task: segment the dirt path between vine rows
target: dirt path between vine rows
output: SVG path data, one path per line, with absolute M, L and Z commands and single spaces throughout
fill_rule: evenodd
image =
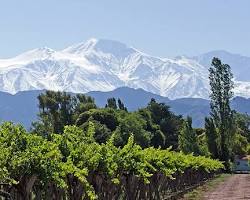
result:
M 204 194 L 202 199 L 207 200 L 244 200 L 242 199 L 250 200 L 250 174 L 234 174 L 224 182 L 220 183 L 213 191 L 210 191 Z

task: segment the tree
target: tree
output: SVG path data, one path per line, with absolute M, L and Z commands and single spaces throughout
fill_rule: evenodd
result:
M 115 98 L 108 98 L 107 100 L 107 104 L 104 106 L 107 108 L 111 108 L 116 110 L 117 109 L 117 105 L 116 100 Z
M 220 147 L 220 136 L 217 130 L 216 131 L 215 123 L 214 123 L 212 118 L 205 118 L 205 126 L 207 142 L 209 151 L 210 152 L 212 157 L 214 158 L 218 158 L 219 157 Z
M 76 122 L 76 126 L 80 126 L 89 121 L 93 121 L 94 120 L 99 122 L 102 124 L 106 125 L 106 127 L 112 131 L 114 131 L 116 128 L 118 124 L 118 122 L 115 110 L 107 108 L 102 108 L 104 109 L 92 109 L 81 114 L 79 116 Z
M 240 134 L 236 134 L 234 138 L 233 152 L 235 155 L 239 155 L 243 156 L 247 154 L 248 143 L 247 138 L 243 136 Z
M 248 142 L 250 142 L 250 116 L 247 114 L 236 113 L 235 117 L 237 128 L 237 132 L 243 136 L 247 138 Z
M 89 96 L 87 96 L 83 94 L 78 94 L 72 99 L 75 105 L 73 119 L 74 123 L 75 123 L 81 113 L 83 113 L 92 109 L 96 109 L 97 107 L 93 98 Z
M 211 154 L 208 148 L 207 138 L 205 132 L 199 135 L 197 135 L 197 138 L 199 150 L 199 155 L 209 157 L 211 157 Z
M 210 104 L 210 108 L 211 110 L 210 114 L 213 120 L 215 128 L 219 135 L 220 139 L 220 147 L 219 156 L 220 160 L 225 161 L 226 168 L 229 170 L 229 161 L 231 157 L 232 151 L 232 140 L 234 132 L 234 113 L 230 107 L 230 101 L 233 96 L 233 74 L 231 73 L 231 69 L 228 64 L 224 64 L 217 58 L 213 58 L 212 65 L 209 69 L 209 77 L 211 90 L 210 99 L 211 99 Z
M 141 108 L 143 109 L 139 109 L 138 113 L 146 122 L 146 131 L 150 132 L 152 138 L 150 144 L 152 146 L 157 147 L 155 148 L 161 147 L 165 147 L 165 142 L 166 138 L 164 134 L 160 129 L 160 127 L 159 125 L 154 123 L 152 119 L 151 112 L 146 108 Z
M 64 92 L 63 92 L 46 91 L 45 93 L 38 96 L 40 113 L 39 114 L 40 119 L 48 129 L 53 131 L 55 133 L 62 133 L 64 126 L 72 123 L 72 119 L 73 107 L 72 100 L 70 95 Z
M 121 110 L 127 111 L 127 109 L 124 105 L 124 104 L 120 99 L 119 97 L 118 100 L 118 108 Z
M 196 155 L 200 154 L 199 153 L 199 148 L 197 140 L 197 136 L 195 131 L 192 127 L 192 118 L 188 116 L 187 118 L 188 119 L 184 121 L 182 130 L 181 131 L 179 135 L 179 149 L 185 153 L 187 154 L 189 153 L 193 153 Z
M 78 94 L 74 96 L 65 92 L 46 91 L 38 96 L 39 104 L 39 121 L 34 123 L 33 124 L 33 132 L 39 133 L 40 135 L 47 136 L 52 133 L 62 133 L 64 129 L 64 126 L 69 125 L 73 125 L 78 118 L 81 113 L 97 107 L 96 106 L 93 98 L 86 96 L 82 94 Z
M 89 127 L 90 123 L 88 122 L 91 122 L 94 128 L 94 132 L 93 136 L 96 142 L 100 144 L 104 143 L 110 138 L 112 133 L 110 129 L 104 124 L 103 124 L 98 121 L 91 119 L 90 120 L 84 123 L 81 127 L 82 129 L 83 127 L 83 130 L 87 131 Z
M 116 144 L 119 146 L 123 146 L 128 142 L 128 138 L 132 135 L 134 136 L 135 142 L 141 146 L 142 147 L 148 147 L 150 143 L 151 139 L 151 135 L 150 132 L 146 131 L 146 122 L 137 112 L 129 113 L 124 112 L 122 116 L 119 117 L 119 125 L 115 131 Z
M 164 103 L 157 103 L 155 99 L 151 99 L 150 103 L 148 104 L 147 108 L 150 112 L 153 123 L 159 125 L 160 129 L 164 135 L 165 137 L 165 143 L 164 148 L 166 148 L 172 146 L 173 150 L 178 148 L 178 135 L 181 128 L 182 122 L 182 116 L 178 116 L 173 113 L 170 111 L 170 107 L 168 106 Z

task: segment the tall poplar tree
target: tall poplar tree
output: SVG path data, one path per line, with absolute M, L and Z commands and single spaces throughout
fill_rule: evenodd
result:
M 231 157 L 232 147 L 232 139 L 234 132 L 234 121 L 233 112 L 230 107 L 230 101 L 233 96 L 233 90 L 232 92 L 234 86 L 233 81 L 233 75 L 230 66 L 227 64 L 223 64 L 219 58 L 213 58 L 211 67 L 209 69 L 209 77 L 211 90 L 210 99 L 211 99 L 210 106 L 211 111 L 210 113 L 215 129 L 219 133 L 213 133 L 219 135 L 219 149 L 218 156 L 220 160 L 225 161 L 225 165 L 227 170 L 229 169 L 229 161 Z

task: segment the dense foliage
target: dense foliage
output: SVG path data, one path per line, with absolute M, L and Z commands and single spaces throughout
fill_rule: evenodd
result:
M 192 121 L 191 117 L 187 117 L 187 119 L 184 123 L 184 125 L 179 135 L 179 148 L 185 153 L 194 153 L 195 155 L 199 155 L 200 153 L 199 151 L 198 138 L 196 134 L 196 132 L 192 127 Z
M 133 134 L 137 144 L 139 144 L 143 147 L 148 147 L 150 146 L 166 148 L 172 146 L 173 149 L 177 149 L 178 145 L 178 135 L 182 125 L 183 120 L 181 116 L 178 116 L 171 112 L 169 107 L 163 103 L 157 103 L 153 98 L 149 103 L 147 107 L 134 112 L 129 112 L 122 101 L 118 98 L 118 102 L 113 98 L 108 99 L 105 108 L 97 108 L 92 98 L 80 94 L 75 96 L 65 93 L 59 92 L 47 91 L 38 97 L 40 110 L 38 122 L 33 123 L 32 133 L 37 133 L 44 137 L 50 137 L 51 132 L 59 134 L 63 132 L 65 125 L 76 125 L 86 131 L 86 130 L 90 121 L 94 124 L 95 130 L 94 139 L 100 144 L 107 141 L 113 133 L 115 136 L 115 144 L 118 146 L 122 146 L 126 144 L 129 137 Z
M 72 199 L 116 199 L 120 198 L 131 199 L 143 199 L 149 195 L 153 195 L 155 200 L 158 196 L 167 195 L 167 187 L 179 188 L 184 187 L 186 183 L 193 184 L 184 174 L 188 172 L 190 176 L 200 177 L 200 181 L 211 176 L 223 167 L 221 162 L 200 156 L 196 157 L 191 154 L 186 155 L 182 153 L 173 152 L 168 149 L 162 150 L 151 147 L 142 149 L 142 147 L 136 144 L 133 135 L 128 138 L 128 142 L 122 147 L 118 147 L 114 145 L 115 135 L 112 135 L 106 143 L 98 144 L 94 138 L 95 130 L 93 122 L 89 122 L 89 125 L 86 131 L 76 126 L 66 126 L 62 134 L 51 134 L 50 139 L 34 134 L 27 133 L 21 126 L 16 126 L 10 123 L 4 123 L 0 128 L 0 145 L 1 149 L 0 160 L 0 179 L 4 182 L 9 184 L 3 189 L 14 196 L 18 196 L 18 199 L 30 199 L 35 197 L 39 199 Z M 156 184 L 155 181 L 165 189 L 161 189 L 151 184 Z M 183 177 L 183 183 L 177 182 L 182 175 Z M 171 183 L 175 185 L 169 185 Z

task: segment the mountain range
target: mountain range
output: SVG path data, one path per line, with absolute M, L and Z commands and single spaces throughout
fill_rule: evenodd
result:
M 116 99 L 120 98 L 124 103 L 128 110 L 133 111 L 146 106 L 153 97 L 156 101 L 165 103 L 170 106 L 170 110 L 176 114 L 182 115 L 185 117 L 188 115 L 193 118 L 193 127 L 204 127 L 204 118 L 209 115 L 209 101 L 204 99 L 196 98 L 184 98 L 172 100 L 168 99 L 170 98 L 165 97 L 145 91 L 142 89 L 135 89 L 126 87 L 122 87 L 108 92 L 90 92 L 85 94 L 94 98 L 96 103 L 100 107 L 104 107 L 106 103 L 108 98 L 115 97 Z M 42 90 L 35 90 L 33 91 L 29 91 L 19 92 L 14 95 L 4 92 L 0 92 L 0 121 L 11 121 L 15 123 L 20 123 L 24 125 L 28 130 L 32 122 L 37 120 L 38 107 L 38 103 L 37 96 L 44 91 Z M 236 97 L 231 101 L 232 108 L 242 113 L 246 113 L 250 114 L 250 99 L 245 98 L 241 97 Z
M 208 99 L 209 95 L 208 66 L 209 68 L 211 60 L 214 56 L 221 58 L 224 63 L 230 64 L 234 75 L 235 87 L 234 91 L 236 96 L 250 97 L 250 57 L 234 54 L 224 51 L 215 51 L 193 57 L 181 56 L 173 58 L 161 58 L 149 55 L 129 46 L 117 41 L 99 39 L 91 39 L 85 42 L 73 45 L 62 50 L 56 51 L 46 47 L 35 49 L 21 54 L 13 58 L 4 59 L 0 59 L 0 91 L 8 93 L 15 94 L 21 91 L 42 90 L 47 89 L 64 91 L 76 93 L 86 93 L 92 91 L 99 91 L 104 92 L 111 91 L 120 87 L 128 87 L 136 89 L 141 88 L 146 91 L 171 99 L 188 98 L 199 98 Z

